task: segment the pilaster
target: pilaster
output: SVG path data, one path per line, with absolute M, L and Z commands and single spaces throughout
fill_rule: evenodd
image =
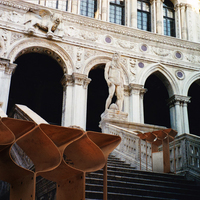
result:
M 163 34 L 163 4 L 164 0 L 156 0 L 156 33 L 161 34 Z
M 184 133 L 189 133 L 189 127 L 188 118 L 187 105 L 190 101 L 190 99 L 191 97 L 179 95 L 174 95 L 168 99 L 168 104 L 170 108 L 170 111 L 171 127 L 174 129 L 178 131 L 178 135 L 180 135 Z
M 108 21 L 108 16 L 109 2 L 108 0 L 102 0 L 102 10 L 101 8 L 102 16 L 102 20 L 104 21 Z
M 131 17 L 130 22 L 130 27 L 137 28 L 137 0 L 131 0 L 130 3 L 130 16 L 131 14 L 130 19 Z
M 62 126 L 70 126 L 75 125 L 85 129 L 86 122 L 86 118 L 87 98 L 87 87 L 91 80 L 91 79 L 87 78 L 87 75 L 78 73 L 74 73 L 71 75 L 65 74 L 61 81 L 64 89 L 63 100 L 63 111 L 62 122 Z
M 3 111 L 6 113 L 8 100 L 10 87 L 11 77 L 12 73 L 16 67 L 18 65 L 10 63 L 10 60 L 6 59 L 0 58 L 0 105 Z
M 180 9 L 180 4 L 176 4 L 175 7 L 175 18 L 176 24 L 175 22 L 176 30 L 176 37 L 180 39 L 181 39 L 181 24 Z
M 186 5 L 184 4 L 180 4 L 180 10 L 181 24 L 181 35 L 182 39 L 186 40 L 187 38 L 187 29 L 186 20 L 187 22 L 186 17 Z
M 72 13 L 77 14 L 79 14 L 79 6 L 80 2 L 79 1 L 81 0 L 70 0 L 72 1 L 71 5 L 72 3 Z
M 156 33 L 156 0 L 150 0 L 151 8 L 151 28 L 152 32 Z

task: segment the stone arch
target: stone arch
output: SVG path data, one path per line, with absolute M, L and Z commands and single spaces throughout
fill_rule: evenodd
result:
M 105 64 L 110 61 L 112 60 L 112 56 L 96 56 L 94 57 L 93 57 L 87 60 L 85 66 L 83 70 L 83 74 L 86 74 L 88 76 L 91 69 L 95 66 L 101 64 Z M 129 83 L 129 79 L 128 72 L 126 68 L 123 63 L 121 63 L 125 78 L 125 82 L 124 84 L 128 85 Z
M 71 58 L 70 57 L 63 48 L 56 44 L 51 41 L 46 41 L 42 39 L 36 39 L 30 38 L 32 39 L 25 39 L 21 40 L 17 43 L 16 43 L 8 54 L 7 57 L 10 61 L 12 63 L 20 56 L 24 54 L 31 53 L 39 53 L 46 54 L 50 56 L 57 61 L 62 68 L 64 73 L 72 74 L 74 66 Z
M 185 80 L 185 83 L 183 87 L 183 91 L 182 92 L 185 97 L 186 95 L 187 97 L 188 93 L 190 87 L 195 81 L 200 80 L 200 73 L 197 73 L 197 74 L 190 76 L 186 82 Z
M 180 90 L 177 83 L 171 73 L 167 70 L 165 66 L 159 63 L 155 63 L 146 67 L 146 69 L 139 77 L 139 84 L 144 85 L 148 77 L 152 74 L 156 72 L 160 72 L 163 76 L 160 77 L 167 89 L 169 94 L 169 97 L 175 94 L 180 94 Z M 165 79 L 162 78 L 164 77 Z

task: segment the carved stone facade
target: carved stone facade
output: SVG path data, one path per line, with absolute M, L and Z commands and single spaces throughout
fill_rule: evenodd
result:
M 170 115 L 171 127 L 178 131 L 178 136 L 185 133 L 190 134 L 188 118 L 187 106 L 190 101 L 188 94 L 189 89 L 192 84 L 200 79 L 200 13 L 199 15 L 200 4 L 198 0 L 190 1 L 190 4 L 183 0 L 172 0 L 175 10 L 176 37 L 170 37 L 163 35 L 163 23 L 162 14 L 163 0 L 151 0 L 152 16 L 152 32 L 145 31 L 137 29 L 137 4 L 136 0 L 126 0 L 125 12 L 126 20 L 125 26 L 118 25 L 109 22 L 109 1 L 105 0 L 98 0 L 98 15 L 93 18 L 80 15 L 79 1 L 75 0 L 68 1 L 68 11 L 63 11 L 64 4 L 56 9 L 56 4 L 50 4 L 50 1 L 37 1 L 41 4 L 38 4 L 33 0 L 22 1 L 18 0 L 0 0 L 0 103 L 2 110 L 6 113 L 9 96 L 10 85 L 12 73 L 16 66 L 15 63 L 16 59 L 25 54 L 34 53 L 45 54 L 53 58 L 61 66 L 64 75 L 62 80 L 63 90 L 62 121 L 62 126 L 77 126 L 86 129 L 87 102 L 87 94 L 90 83 L 89 72 L 100 65 L 105 65 L 112 60 L 112 56 L 117 50 L 121 55 L 121 67 L 125 77 L 124 84 L 124 99 L 123 112 L 129 115 L 123 115 L 126 122 L 114 121 L 114 124 L 129 131 L 135 131 L 139 130 L 143 132 L 151 130 L 164 128 L 156 126 L 144 124 L 144 116 L 143 97 L 147 91 L 144 87 L 147 78 L 154 73 L 161 73 L 165 79 L 165 83 L 169 96 L 168 104 L 170 111 Z M 135 147 L 130 147 L 130 145 L 123 144 L 126 148 L 130 149 L 129 154 L 135 153 Z M 108 129 L 103 129 L 108 133 Z

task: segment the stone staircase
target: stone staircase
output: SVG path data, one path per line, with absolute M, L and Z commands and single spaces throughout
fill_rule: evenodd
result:
M 193 200 L 200 199 L 200 187 L 195 182 L 187 180 L 182 176 L 171 174 L 157 173 L 144 171 L 140 171 L 136 170 L 129 165 L 120 160 L 112 155 L 110 155 L 108 161 L 108 200 L 116 200 L 155 199 L 165 199 Z M 88 174 L 86 178 L 86 200 L 98 200 L 103 199 L 103 169 L 93 173 Z

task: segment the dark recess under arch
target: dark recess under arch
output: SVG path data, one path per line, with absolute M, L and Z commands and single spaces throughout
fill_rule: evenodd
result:
M 22 104 L 27 106 L 38 114 L 42 117 L 48 122 L 52 124 L 60 125 L 61 123 L 62 106 L 63 90 L 62 86 L 60 81 L 63 75 L 63 71 L 60 65 L 54 59 L 47 55 L 36 53 L 28 53 L 30 54 L 25 54 L 17 58 L 15 62 L 17 65 L 15 72 L 12 76 L 11 83 L 8 106 L 7 113 L 9 114 L 11 110 L 15 104 Z
M 144 122 L 148 124 L 158 125 L 163 126 L 170 128 L 171 127 L 170 122 L 170 117 L 169 108 L 167 104 L 167 100 L 169 97 L 168 92 L 165 86 L 161 80 L 155 75 L 157 74 L 153 74 L 149 76 L 145 83 L 145 85 L 144 87 L 148 90 L 144 96 Z

